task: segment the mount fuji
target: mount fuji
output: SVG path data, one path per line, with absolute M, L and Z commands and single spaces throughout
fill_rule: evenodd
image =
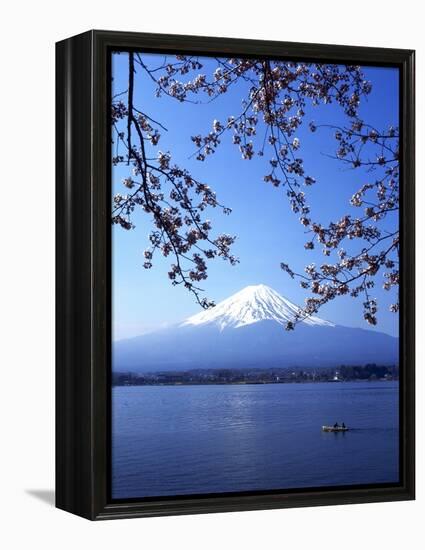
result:
M 215 307 L 188 318 L 183 324 L 198 326 L 214 323 L 222 330 L 226 328 L 236 328 L 267 320 L 274 321 L 284 326 L 289 321 L 293 321 L 299 308 L 266 285 L 261 284 L 246 287 L 229 298 L 221 302 Z M 335 326 L 331 323 L 315 317 L 310 317 L 302 322 L 310 326 Z
M 246 287 L 215 306 L 190 317 L 181 323 L 134 338 L 113 342 L 113 371 L 153 372 L 158 371 L 177 371 L 204 368 L 252 368 L 285 367 L 298 368 L 331 367 L 341 365 L 363 365 L 368 363 L 387 364 L 398 364 L 398 339 L 380 332 L 337 325 L 325 320 L 312 316 L 297 324 L 294 331 L 285 331 L 286 322 L 294 320 L 298 307 L 266 285 L 261 284 Z

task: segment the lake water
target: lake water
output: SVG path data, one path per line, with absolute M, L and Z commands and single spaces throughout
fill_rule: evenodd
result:
M 398 400 L 399 390 L 397 382 L 355 382 L 341 383 L 199 386 L 146 386 L 114 387 L 112 401 L 112 498 L 138 498 L 156 496 L 247 491 L 360 484 L 398 483 Z M 333 425 L 337 420 L 354 429 L 346 433 L 323 433 L 320 427 L 325 424 Z

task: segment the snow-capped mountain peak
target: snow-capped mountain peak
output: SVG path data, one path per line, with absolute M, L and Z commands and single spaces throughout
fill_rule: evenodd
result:
M 194 325 L 215 324 L 222 330 L 226 328 L 236 328 L 266 320 L 273 320 L 284 326 L 289 321 L 293 321 L 299 308 L 271 288 L 263 284 L 248 286 L 219 303 L 213 308 L 199 313 L 188 318 L 182 325 Z M 316 317 L 312 316 L 301 322 L 311 326 L 336 326 L 331 323 Z

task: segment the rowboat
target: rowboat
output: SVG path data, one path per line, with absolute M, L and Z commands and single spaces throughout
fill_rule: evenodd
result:
M 340 426 L 336 427 L 332 426 L 322 426 L 322 431 L 327 432 L 344 432 L 349 431 L 349 428 Z

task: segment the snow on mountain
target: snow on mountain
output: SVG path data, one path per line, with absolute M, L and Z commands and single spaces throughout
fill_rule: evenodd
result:
M 263 284 L 246 287 L 218 304 L 213 308 L 201 312 L 188 318 L 182 325 L 191 325 L 195 326 L 213 324 L 217 325 L 222 330 L 228 328 L 237 328 L 267 320 L 274 321 L 285 326 L 288 321 L 294 321 L 296 313 L 300 311 L 298 307 L 269 287 Z M 331 327 L 336 326 L 328 321 L 312 316 L 302 321 L 305 325 L 314 326 L 326 326 Z

